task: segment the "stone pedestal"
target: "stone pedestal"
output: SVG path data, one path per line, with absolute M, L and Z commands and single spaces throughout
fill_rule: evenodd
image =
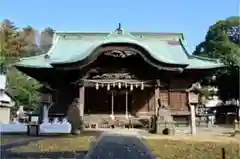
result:
M 158 111 L 158 120 L 163 121 L 169 121 L 169 122 L 173 121 L 173 116 L 172 118 L 171 113 L 169 109 L 165 108 L 160 108 Z
M 171 115 L 170 110 L 169 110 L 165 108 L 160 108 L 158 112 L 157 128 L 157 133 L 159 134 L 163 134 L 164 129 L 167 129 L 165 128 L 169 129 L 169 133 L 170 131 L 169 135 L 174 135 L 175 133 L 175 124 Z
M 72 132 L 70 132 L 74 135 L 80 135 L 81 134 L 81 130 L 79 129 L 72 129 Z
M 38 125 L 33 124 L 29 124 L 27 127 L 27 134 L 30 136 L 38 136 L 39 134 L 39 125 L 37 124 Z

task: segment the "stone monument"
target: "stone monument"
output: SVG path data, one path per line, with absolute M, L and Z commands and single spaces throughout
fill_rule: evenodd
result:
M 158 116 L 157 125 L 157 133 L 160 134 L 165 134 L 164 132 L 168 132 L 167 134 L 175 134 L 175 125 L 173 120 L 173 116 L 172 118 L 171 113 L 168 107 L 166 106 L 160 105 L 162 104 L 159 102 L 158 106 L 159 104 L 159 106 L 157 112 L 157 118 Z
M 68 119 L 70 123 L 72 126 L 72 134 L 78 135 L 79 134 L 80 134 L 83 129 L 83 120 L 80 116 L 80 113 L 78 108 L 79 106 L 79 100 L 80 99 L 76 98 L 69 107 L 68 110 L 68 114 L 67 112 Z

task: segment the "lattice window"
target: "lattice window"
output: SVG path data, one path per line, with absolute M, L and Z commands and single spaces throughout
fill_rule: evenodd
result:
M 169 93 L 170 95 L 170 107 L 175 110 L 185 110 L 187 109 L 186 104 L 188 103 L 186 103 L 187 101 L 186 100 L 187 96 L 186 98 L 186 93 L 184 92 L 171 92 Z

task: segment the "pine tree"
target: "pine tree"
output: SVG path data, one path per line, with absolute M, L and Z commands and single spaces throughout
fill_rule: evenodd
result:
M 18 31 L 18 29 L 14 24 L 13 22 L 7 19 L 5 19 L 1 24 L 0 44 L 1 61 L 6 63 L 7 62 L 11 62 L 17 59 L 24 53 L 25 53 L 24 47 L 26 44 L 24 41 L 24 39 Z
M 37 32 L 33 27 L 29 26 L 28 26 L 24 28 L 23 29 L 21 33 L 22 39 L 24 40 L 25 44 L 25 51 L 24 49 L 25 53 L 21 56 L 33 56 L 37 54 L 39 52 L 40 52 L 39 48 L 38 48 L 36 40 Z

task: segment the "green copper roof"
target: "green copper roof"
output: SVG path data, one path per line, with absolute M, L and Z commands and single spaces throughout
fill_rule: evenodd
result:
M 189 65 L 185 68 L 188 69 L 211 69 L 221 67 L 225 66 L 224 65 L 218 61 L 212 59 L 204 58 L 196 56 L 192 56 L 194 57 L 189 57 L 191 58 L 187 61 L 189 61 Z
M 49 60 L 44 58 L 45 54 L 43 55 L 33 56 L 20 59 L 21 60 L 14 65 L 19 66 L 20 66 L 32 68 L 51 68 L 52 66 L 51 67 L 50 62 Z
M 138 39 L 134 37 L 118 36 L 111 35 L 102 39 L 95 39 L 95 40 L 84 38 L 84 37 L 77 40 L 66 39 L 66 40 L 61 37 L 60 38 L 58 45 L 54 48 L 54 50 L 50 55 L 53 64 L 54 63 L 70 63 L 82 60 L 91 54 L 95 50 L 100 46 L 107 44 L 122 43 L 139 45 L 140 46 L 149 52 L 151 56 L 157 60 L 165 63 L 176 64 L 186 64 L 183 59 L 180 55 L 175 55 L 171 54 L 171 53 L 166 42 L 167 41 L 161 41 L 153 39 L 150 41 L 151 40 L 142 39 Z
M 188 69 L 202 69 L 213 68 L 223 66 L 215 60 L 207 59 L 189 55 L 186 46 L 184 39 L 183 34 L 179 33 L 134 33 L 124 32 L 120 34 L 113 32 L 109 34 L 105 33 L 77 33 L 57 32 L 54 38 L 53 46 L 46 55 L 37 56 L 21 59 L 15 66 L 46 68 L 52 68 L 52 64 L 70 63 L 79 61 L 83 60 L 89 56 L 99 47 L 105 44 L 123 43 L 137 45 L 141 47 L 147 51 L 151 57 L 163 63 L 181 65 L 186 65 Z M 171 41 L 179 42 L 179 44 L 170 44 Z M 49 58 L 44 58 L 47 54 Z

